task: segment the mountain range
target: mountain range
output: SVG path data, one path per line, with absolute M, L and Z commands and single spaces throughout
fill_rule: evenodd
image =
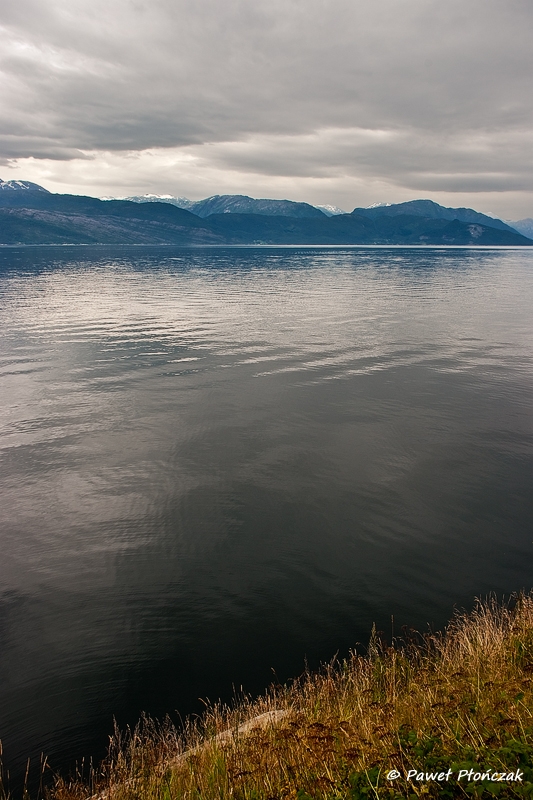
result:
M 53 194 L 36 184 L 25 181 L 0 181 L 0 244 L 178 244 L 183 245 L 206 244 L 290 244 L 294 245 L 317 244 L 533 245 L 533 241 L 506 222 L 467 208 L 446 208 L 430 200 L 420 200 L 355 209 L 350 214 L 329 206 L 316 207 L 309 204 L 285 200 L 256 199 L 242 195 L 218 195 L 194 202 L 180 197 L 147 195 L 123 199 L 101 199 L 79 195 Z
M 190 211 L 203 219 L 215 213 L 234 213 L 257 214 L 272 216 L 288 216 L 296 218 L 330 216 L 334 213 L 346 213 L 339 209 L 328 211 L 334 206 L 313 206 L 307 203 L 284 200 L 256 199 L 243 195 L 215 195 L 199 201 L 192 201 L 184 197 L 175 197 L 168 195 L 148 195 L 116 198 L 138 203 L 155 202 L 165 202 Z

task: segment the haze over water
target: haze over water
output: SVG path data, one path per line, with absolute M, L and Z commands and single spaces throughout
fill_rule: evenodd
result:
M 48 754 L 55 768 L 83 755 L 102 755 L 115 715 L 120 725 L 136 722 L 142 710 L 159 715 L 200 711 L 199 697 L 231 699 L 233 686 L 259 693 L 275 676 L 285 679 L 366 641 L 373 621 L 390 636 L 391 627 L 443 625 L 457 605 L 471 606 L 475 596 L 532 587 L 533 523 L 533 253 L 529 250 L 394 249 L 179 249 L 30 248 L 0 251 L 0 554 L 0 734 L 7 763 L 16 774 L 29 755 Z

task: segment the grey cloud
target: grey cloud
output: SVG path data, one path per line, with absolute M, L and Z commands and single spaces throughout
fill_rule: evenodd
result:
M 273 176 L 287 176 L 312 178 L 345 177 L 381 179 L 407 187 L 429 189 L 433 191 L 481 191 L 530 190 L 533 183 L 533 162 L 524 157 L 530 147 L 530 131 L 479 133 L 466 131 L 451 135 L 414 129 L 388 132 L 334 129 L 322 131 L 313 136 L 293 137 L 257 137 L 246 142 L 214 145 L 209 150 L 209 162 L 221 169 L 255 172 Z
M 410 173 L 401 184 L 413 189 L 418 189 L 428 192 L 451 192 L 460 194 L 471 193 L 482 193 L 531 191 L 533 171 L 530 171 L 529 175 L 503 174 L 492 175 L 488 174 L 480 175 L 474 173 L 442 174 L 421 173 L 423 174 Z
M 179 0 L 3 0 L 0 105 L 3 121 L 0 156 L 11 158 L 31 156 L 68 159 L 81 150 L 132 150 L 213 143 L 212 159 L 226 166 L 267 174 L 384 176 L 409 186 L 429 184 L 481 186 L 522 185 L 530 179 L 533 102 L 531 94 L 533 6 L 528 0 L 377 0 L 373 4 L 357 0 Z M 389 138 L 360 137 L 352 142 L 349 130 L 388 131 Z M 321 139 L 315 132 L 335 129 L 348 133 Z M 478 146 L 465 146 L 480 135 Z M 299 149 L 287 142 L 293 136 Z

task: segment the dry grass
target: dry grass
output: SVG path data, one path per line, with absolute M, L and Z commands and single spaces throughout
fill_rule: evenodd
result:
M 58 780 L 49 795 L 54 800 L 134 800 L 275 800 L 287 797 L 302 800 L 336 800 L 343 798 L 475 797 L 533 797 L 533 595 L 517 597 L 504 606 L 492 601 L 478 602 L 473 612 L 456 616 L 443 634 L 418 636 L 385 648 L 374 633 L 366 656 L 353 655 L 348 660 L 331 664 L 320 674 L 306 675 L 289 687 L 273 687 L 266 696 L 254 702 L 243 700 L 235 708 L 213 707 L 200 721 L 190 721 L 180 734 L 169 722 L 159 725 L 145 718 L 131 735 L 116 734 L 107 761 L 88 783 Z M 522 782 L 456 781 L 458 769 L 523 773 Z M 435 773 L 453 770 L 449 781 L 404 780 L 408 769 Z M 394 768 L 403 775 L 396 781 L 387 780 L 385 775 Z M 262 717 L 254 723 L 254 718 L 278 710 L 286 713 Z

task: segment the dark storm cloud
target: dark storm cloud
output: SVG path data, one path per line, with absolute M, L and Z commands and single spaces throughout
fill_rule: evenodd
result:
M 533 49 L 529 40 L 533 24 L 533 4 L 527 0 L 374 0 L 224 0 L 3 0 L 0 156 L 69 159 L 81 151 L 117 151 L 214 143 L 213 161 L 234 168 L 269 174 L 386 176 L 392 181 L 415 187 L 474 186 L 520 188 L 531 181 L 531 154 Z

